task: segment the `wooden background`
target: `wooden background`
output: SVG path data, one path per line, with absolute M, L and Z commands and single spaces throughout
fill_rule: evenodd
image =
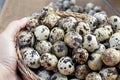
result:
M 28 16 L 35 12 L 40 12 L 41 8 L 42 8 L 52 1 L 56 1 L 54 0 L 6 0 L 6 1 L 3 8 L 1 13 L 0 16 L 0 32 L 4 30 L 5 28 L 11 21 L 22 18 L 23 17 Z M 102 1 L 104 0 L 77 0 L 77 4 L 78 4 L 82 6 L 84 6 L 86 3 L 91 2 L 92 2 L 98 5 L 102 6 L 103 9 L 106 10 L 109 15 L 109 16 L 114 14 L 112 10 Z M 120 10 L 119 4 L 120 2 L 120 0 L 109 0 L 115 4 L 115 7 L 116 5 L 119 10 Z

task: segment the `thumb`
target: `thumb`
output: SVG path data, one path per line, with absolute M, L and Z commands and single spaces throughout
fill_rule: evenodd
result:
M 8 26 L 4 31 L 3 33 L 6 34 L 8 34 L 6 35 L 12 38 L 14 38 L 16 35 L 21 29 L 22 28 L 26 27 L 25 26 L 29 21 L 29 19 L 27 18 L 22 18 L 22 19 L 11 22 Z

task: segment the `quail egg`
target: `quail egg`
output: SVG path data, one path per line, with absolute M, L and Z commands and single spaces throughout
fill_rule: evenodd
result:
M 63 75 L 58 72 L 56 73 L 55 73 L 51 76 L 51 80 L 68 80 L 67 76 Z
M 22 55 L 24 63 L 29 67 L 35 69 L 40 67 L 40 61 L 39 63 L 40 57 L 40 56 L 37 51 L 32 48 L 26 47 L 27 48 L 23 48 L 22 52 L 24 52 L 22 54 L 24 55 Z
M 48 27 L 44 25 L 41 25 L 37 27 L 34 29 L 34 34 L 38 41 L 39 40 L 44 40 L 48 39 L 48 38 L 50 31 Z
M 73 78 L 71 79 L 68 80 L 79 80 L 81 79 Z
M 110 66 L 114 66 L 120 62 L 120 51 L 117 50 L 113 48 L 109 48 L 104 51 L 104 52 L 101 56 L 101 58 L 105 65 Z
M 85 11 L 88 12 L 94 8 L 94 4 L 92 3 L 87 3 L 85 7 Z
M 64 75 L 69 75 L 73 73 L 75 69 L 74 65 L 71 58 L 67 56 L 65 57 L 63 57 L 59 59 L 58 64 L 57 66 L 60 73 Z
M 61 58 L 60 57 L 66 56 L 68 52 L 68 48 L 67 47 L 63 41 L 58 41 L 54 43 L 52 49 L 52 53 L 54 53 L 57 57 Z
M 120 50 L 120 33 L 117 32 L 117 33 L 112 34 L 112 35 L 109 40 L 109 43 L 111 48 L 115 48 Z
M 101 70 L 103 66 L 103 63 L 101 59 L 101 54 L 97 53 L 93 53 L 90 55 L 90 59 L 88 61 L 88 65 L 90 69 L 96 71 L 97 70 Z
M 90 28 L 88 24 L 83 22 L 79 22 L 77 27 L 76 28 L 76 32 L 77 32 L 81 35 L 85 35 L 90 33 Z
M 99 73 L 95 72 L 92 72 L 88 74 L 85 80 L 102 80 L 102 79 Z
M 120 17 L 116 16 L 111 16 L 108 21 L 108 23 L 110 23 L 111 24 L 114 31 L 116 32 L 120 30 Z
M 90 16 L 84 21 L 89 24 L 91 31 L 96 30 L 94 29 L 98 28 L 98 23 L 97 18 L 94 17 L 94 16 Z
M 100 54 L 104 52 L 106 49 L 106 48 L 103 44 L 99 44 L 99 48 L 94 52 L 96 53 L 100 53 Z
M 80 79 L 85 79 L 88 74 L 90 71 L 89 67 L 87 65 L 83 64 L 84 65 L 79 65 L 76 67 L 75 76 Z
M 25 31 L 21 31 L 18 36 L 18 42 L 20 46 L 33 46 L 34 44 L 34 36 L 32 32 Z
M 99 72 L 102 78 L 102 80 L 117 80 L 118 74 L 118 73 L 115 67 L 108 67 L 110 68 L 105 68 L 101 70 L 99 71 L 101 72 Z
M 41 61 L 40 59 L 41 66 L 42 66 L 47 70 L 54 70 L 57 66 L 58 60 L 56 56 L 50 53 L 45 53 L 41 55 Z
M 97 49 L 99 48 L 99 44 L 95 36 L 90 34 L 86 35 L 84 37 L 83 47 L 89 51 L 89 52 L 93 52 Z
M 49 42 L 45 40 L 41 40 L 43 41 L 38 41 L 35 45 L 35 49 L 37 50 L 39 54 L 48 53 L 50 53 L 51 52 L 52 44 Z
M 97 18 L 99 24 L 103 24 L 107 22 L 107 18 L 108 19 L 106 14 L 99 13 L 95 13 L 94 16 L 95 17 Z
M 60 16 L 59 16 L 54 13 L 49 13 L 51 14 L 46 15 L 42 22 L 42 23 L 50 28 L 50 29 L 54 27 L 57 23 L 60 18 Z
M 43 71 L 38 71 L 37 75 L 43 79 L 46 80 L 50 80 L 50 76 L 51 77 L 49 72 L 45 70 L 41 70 Z
M 73 59 L 76 63 L 83 64 L 87 61 L 89 55 L 86 49 L 80 48 L 79 47 L 73 50 Z
M 64 42 L 71 48 L 76 48 L 82 45 L 82 39 L 81 35 L 78 35 L 80 34 L 74 31 L 71 31 L 67 33 L 66 34 L 64 38 Z
M 98 41 L 102 42 L 110 38 L 112 34 L 106 29 L 102 27 L 98 28 L 97 28 L 94 33 L 94 34 L 96 37 Z
M 53 43 L 57 41 L 65 39 L 64 38 L 64 31 L 61 29 L 57 27 L 56 27 L 52 29 L 49 36 L 49 41 Z
M 65 32 L 68 32 L 75 29 L 77 21 L 74 17 L 67 17 L 65 18 L 61 18 L 63 19 L 59 20 L 59 27 L 63 28 Z

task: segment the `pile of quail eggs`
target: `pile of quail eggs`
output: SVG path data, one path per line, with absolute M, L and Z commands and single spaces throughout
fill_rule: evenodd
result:
M 50 8 L 44 8 L 41 12 L 41 16 L 37 15 L 39 14 L 34 14 L 30 21 L 26 26 L 26 28 L 21 30 L 18 36 L 18 42 L 20 49 L 21 54 L 24 62 L 33 72 L 45 80 L 120 80 L 118 77 L 120 76 L 120 17 L 116 16 L 113 16 L 109 17 L 104 13 L 99 12 L 92 14 L 94 16 L 90 16 L 85 20 L 77 22 L 76 18 L 75 18 L 71 16 L 67 17 L 62 17 L 56 14 L 51 12 L 54 9 Z M 94 6 L 92 3 L 90 3 L 86 5 L 85 9 L 90 11 L 88 11 L 88 13 L 92 10 L 89 9 Z M 72 6 L 73 4 L 76 6 L 75 0 L 64 0 L 64 1 L 63 4 L 67 3 L 67 1 L 73 1 Z M 68 10 L 69 9 L 66 5 L 62 5 L 64 6 L 64 8 Z M 92 8 L 94 10 L 98 9 L 98 7 L 93 7 L 95 8 Z M 62 2 L 63 0 L 57 0 Z
M 96 13 L 100 12 L 105 13 L 105 12 L 103 9 L 102 11 L 102 7 L 98 5 L 94 5 L 96 4 L 90 2 L 83 6 L 82 6 L 75 4 L 78 2 L 75 0 L 56 0 L 56 2 L 51 2 L 49 5 L 55 8 L 56 8 L 57 11 L 61 11 L 72 12 L 84 13 L 85 14 L 94 15 Z M 81 0 L 81 2 L 82 2 L 82 1 Z

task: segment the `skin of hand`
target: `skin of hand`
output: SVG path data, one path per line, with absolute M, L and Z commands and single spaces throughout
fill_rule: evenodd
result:
M 25 26 L 29 21 L 29 19 L 28 18 L 25 18 L 11 22 L 8 26 L 0 35 L 0 80 L 20 80 L 20 78 L 17 73 L 17 55 L 15 47 L 16 43 L 15 38 L 17 33 L 22 29 L 20 28 L 24 28 Z

